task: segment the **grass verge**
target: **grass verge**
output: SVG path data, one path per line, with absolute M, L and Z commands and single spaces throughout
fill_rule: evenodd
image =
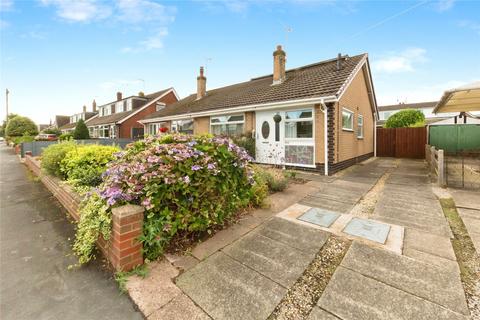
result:
M 280 302 L 269 317 L 268 320 L 279 319 L 306 319 L 324 291 L 333 274 L 345 255 L 351 243 L 349 240 L 332 235 L 320 250 L 299 279 L 290 287 L 285 296 Z
M 466 228 L 457 210 L 453 199 L 449 198 L 447 199 L 440 199 L 441 206 L 454 236 L 451 240 L 460 270 L 461 279 L 467 299 L 467 303 L 473 319 L 480 318 L 480 259 Z

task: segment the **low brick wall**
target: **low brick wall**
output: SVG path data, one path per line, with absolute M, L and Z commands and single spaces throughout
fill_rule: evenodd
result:
M 116 271 L 128 271 L 139 265 L 143 264 L 142 245 L 137 239 L 142 232 L 144 213 L 144 208 L 140 206 L 129 205 L 123 206 L 112 209 L 112 233 L 110 238 L 107 242 L 101 235 L 96 244 Z M 79 205 L 81 201 L 80 197 L 72 191 L 70 187 L 57 178 L 42 173 L 39 161 L 27 153 L 25 159 L 25 164 L 34 174 L 38 176 L 47 189 L 53 194 L 75 220 L 79 221 Z

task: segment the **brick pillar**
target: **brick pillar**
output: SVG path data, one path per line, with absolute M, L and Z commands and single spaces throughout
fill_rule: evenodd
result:
M 142 246 L 138 239 L 138 238 L 142 233 L 144 214 L 144 207 L 133 205 L 126 205 L 112 209 L 112 236 L 110 240 L 111 249 L 108 257 L 114 268 L 119 271 L 127 271 L 132 269 L 136 266 L 143 264 Z

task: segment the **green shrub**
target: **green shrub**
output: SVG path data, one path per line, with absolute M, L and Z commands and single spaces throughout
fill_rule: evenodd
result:
M 101 175 L 105 170 L 107 163 L 114 159 L 113 154 L 120 150 L 118 147 L 97 145 L 79 145 L 78 147 L 69 151 L 61 162 L 61 170 L 67 179 L 72 185 L 80 187 L 84 186 L 89 187 L 98 186 L 101 182 Z
M 72 150 L 78 147 L 74 142 L 61 142 L 59 143 L 52 144 L 43 150 L 41 158 L 42 159 L 41 164 L 42 169 L 48 174 L 64 179 L 67 177 L 61 168 L 61 161 L 65 158 L 66 154 Z
M 287 177 L 288 173 L 281 169 L 271 168 L 267 168 L 256 165 L 255 168 L 256 175 L 260 176 L 260 179 L 266 182 L 269 191 L 274 192 L 283 191 L 288 185 L 288 179 Z
M 18 136 L 34 136 L 38 134 L 38 130 L 36 125 L 33 121 L 26 117 L 20 116 L 15 116 L 9 120 L 6 129 L 6 135 L 11 137 Z
M 85 123 L 81 118 L 77 123 L 74 131 L 73 132 L 73 138 L 76 140 L 86 139 L 90 139 L 89 132 L 87 127 Z
M 250 134 L 243 135 L 238 137 L 232 137 L 232 141 L 237 145 L 240 147 L 244 148 L 252 158 L 255 158 L 256 154 L 255 153 L 255 141 L 250 132 Z
M 33 136 L 29 136 L 28 135 L 24 136 L 12 137 L 12 142 L 13 140 L 14 145 L 18 145 L 24 142 L 31 142 L 35 140 L 35 137 Z
M 260 207 L 264 206 L 264 202 L 269 193 L 269 188 L 265 176 L 261 170 L 258 166 L 253 166 L 254 175 L 254 179 L 255 183 L 252 186 L 251 191 L 250 189 L 251 195 L 251 204 L 255 206 Z
M 73 138 L 73 137 L 72 133 L 64 133 L 59 136 L 59 140 L 61 141 L 65 141 L 72 140 Z
M 61 134 L 61 132 L 58 128 L 54 127 L 49 127 L 51 128 L 47 128 L 43 130 L 42 129 L 42 133 L 47 134 L 54 134 L 58 136 L 62 135 Z
M 385 124 L 385 128 L 391 128 L 408 127 L 417 123 L 425 121 L 425 117 L 421 110 L 408 109 L 404 109 L 394 114 L 388 118 Z

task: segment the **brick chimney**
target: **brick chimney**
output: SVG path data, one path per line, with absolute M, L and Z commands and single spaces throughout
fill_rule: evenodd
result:
M 203 98 L 206 94 L 206 78 L 204 75 L 204 66 L 200 67 L 200 74 L 197 78 L 197 100 Z
M 117 92 L 116 96 L 117 94 L 117 101 L 123 100 L 122 99 L 122 93 L 121 92 Z
M 83 113 L 87 113 L 86 112 L 87 109 L 85 105 L 83 107 Z
M 94 99 L 92 103 L 92 112 L 97 112 L 97 107 L 95 99 Z
M 274 61 L 273 82 L 274 85 L 282 83 L 286 78 L 286 73 L 285 69 L 286 63 L 286 54 L 283 50 L 281 45 L 278 45 L 276 50 L 273 53 Z

